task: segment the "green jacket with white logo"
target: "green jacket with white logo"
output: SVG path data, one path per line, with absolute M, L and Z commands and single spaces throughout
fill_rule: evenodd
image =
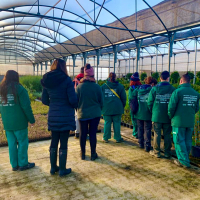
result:
M 124 108 L 126 104 L 126 93 L 123 85 L 117 82 L 113 83 L 114 82 L 107 81 L 105 85 L 104 83 L 101 87 L 103 95 L 104 102 L 102 112 L 103 115 L 120 115 L 124 113 Z M 109 87 L 115 91 L 117 93 L 120 98 L 117 97 L 109 88 Z
M 27 90 L 21 85 L 20 84 L 16 84 L 17 96 L 16 101 L 15 103 L 14 96 L 14 95 L 9 92 L 8 93 L 7 98 L 8 100 L 6 104 L 3 102 L 1 96 L 0 99 L 0 110 L 2 118 L 4 129 L 8 131 L 12 131 L 26 129 L 28 126 L 28 122 L 32 123 L 31 124 L 35 123 L 34 115 L 33 114 L 30 101 Z
M 195 119 L 195 113 L 198 112 L 199 108 L 199 102 L 200 94 L 193 89 L 189 83 L 185 83 L 180 85 L 177 90 L 174 91 L 170 99 L 170 101 L 168 107 L 168 113 L 171 120 L 171 123 L 173 127 L 193 128 L 194 127 Z
M 150 91 L 151 91 L 152 87 L 149 85 L 143 85 L 134 90 L 134 94 L 133 92 L 134 97 L 137 97 L 138 103 L 138 107 L 139 105 L 137 113 L 135 114 L 135 118 L 139 120 L 144 120 L 146 121 L 151 120 L 151 113 L 148 107 L 147 103 Z
M 171 121 L 168 115 L 168 105 L 171 95 L 175 89 L 169 82 L 162 82 L 157 85 L 158 86 L 153 87 L 151 91 L 150 92 L 148 100 L 148 107 L 150 111 L 151 113 L 152 111 L 152 122 L 161 123 L 170 123 Z

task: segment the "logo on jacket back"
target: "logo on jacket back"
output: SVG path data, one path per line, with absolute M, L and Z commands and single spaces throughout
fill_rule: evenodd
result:
M 148 99 L 149 93 L 148 93 L 144 95 L 139 95 L 138 93 L 138 101 L 145 103 L 149 100 Z
M 156 96 L 156 103 L 160 104 L 158 103 L 163 104 L 168 104 L 171 96 L 171 94 L 166 94 L 162 95 L 158 94 Z
M 116 95 L 109 89 L 105 89 L 105 97 L 116 97 Z M 116 89 L 112 89 L 116 92 L 118 91 Z
M 198 97 L 193 95 L 183 95 L 183 106 L 195 106 L 197 102 Z
M 13 102 L 14 100 L 14 95 L 12 94 L 8 94 L 7 97 L 7 104 L 5 104 L 5 101 L 2 101 L 2 97 L 0 96 L 1 107 L 2 106 L 14 106 Z

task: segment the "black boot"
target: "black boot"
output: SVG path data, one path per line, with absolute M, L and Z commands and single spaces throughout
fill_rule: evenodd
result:
M 95 152 L 93 153 L 91 153 L 91 160 L 93 161 L 97 159 L 98 158 L 98 154 Z
M 53 175 L 57 172 L 59 171 L 59 167 L 57 165 L 57 148 L 51 148 L 49 149 L 50 155 L 50 161 L 51 165 L 50 174 Z
M 61 177 L 67 175 L 71 173 L 71 168 L 67 169 L 66 168 L 67 153 L 67 149 L 64 150 L 60 149 L 59 150 L 59 176 Z

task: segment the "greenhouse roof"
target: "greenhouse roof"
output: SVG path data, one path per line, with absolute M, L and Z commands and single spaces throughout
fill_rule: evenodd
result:
M 0 52 L 5 54 L 5 63 L 11 53 L 33 63 L 37 63 L 50 60 L 61 57 L 80 54 L 87 51 L 89 56 L 95 55 L 96 49 L 102 49 L 102 53 L 113 53 L 113 46 L 118 46 L 118 51 L 126 50 L 135 48 L 135 41 L 143 39 L 142 46 L 148 46 L 167 43 L 170 35 L 176 33 L 175 40 L 182 40 L 200 36 L 200 30 L 194 27 L 199 27 L 200 23 L 200 0 L 167 0 L 163 1 L 159 0 L 67 0 L 9 0 L 0 2 Z

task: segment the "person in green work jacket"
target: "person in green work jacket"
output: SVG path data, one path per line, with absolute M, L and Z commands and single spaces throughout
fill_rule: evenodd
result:
M 13 70 L 9 70 L 4 77 L 0 85 L 0 111 L 2 118 L 3 125 L 5 130 L 8 143 L 9 151 L 10 162 L 13 170 L 14 171 L 20 170 L 21 171 L 35 167 L 35 163 L 29 163 L 28 160 L 28 123 L 34 124 L 35 122 L 34 116 L 32 110 L 28 93 L 24 87 L 19 83 L 19 76 L 17 72 Z
M 173 133 L 173 139 L 178 160 L 175 160 L 174 163 L 179 166 L 187 167 L 188 168 L 190 167 L 190 163 L 189 156 L 191 150 L 192 144 L 192 135 L 194 128 L 195 119 L 195 115 L 199 110 L 199 102 L 200 94 L 193 89 L 190 84 L 190 78 L 189 74 L 185 74 L 181 77 L 180 81 L 180 85 L 177 90 L 175 90 L 172 94 L 168 107 L 168 114 L 171 120 L 172 127 Z
M 114 138 L 116 141 L 118 143 L 122 141 L 120 130 L 121 128 L 121 116 L 124 112 L 124 108 L 126 104 L 126 95 L 124 87 L 119 83 L 116 80 L 116 74 L 114 73 L 110 73 L 108 79 L 106 83 L 102 85 L 102 89 L 104 101 L 102 112 L 104 119 L 104 130 L 103 141 L 107 143 L 110 138 L 111 140 L 111 125 L 113 121 L 114 134 Z
M 140 73 L 136 72 L 131 76 L 130 81 L 130 87 L 128 92 L 128 96 L 129 104 L 130 106 L 131 101 L 133 98 L 133 94 L 135 89 L 141 85 L 142 85 L 139 78 L 139 74 Z M 133 124 L 133 129 L 132 136 L 136 138 L 136 139 L 138 138 L 137 129 L 137 119 L 135 118 L 133 113 L 131 112 L 130 112 L 132 124 Z
M 145 148 L 145 151 L 148 152 L 151 150 L 151 132 L 152 126 L 151 117 L 151 113 L 149 110 L 147 103 L 149 94 L 154 84 L 154 79 L 151 77 L 147 77 L 145 80 L 145 85 L 143 85 L 137 88 L 134 92 L 133 97 L 136 98 L 137 98 L 138 105 L 138 109 L 136 114 L 135 115 L 136 120 L 137 118 L 138 133 L 138 137 L 139 147 L 141 148 Z
M 168 105 L 171 95 L 175 89 L 169 82 L 169 79 L 170 75 L 168 71 L 163 71 L 160 78 L 161 82 L 155 87 L 154 86 L 150 92 L 148 99 L 148 107 L 150 111 L 152 114 L 152 122 L 154 122 L 154 150 L 149 152 L 151 153 L 150 154 L 158 158 L 160 158 L 160 149 L 161 135 L 161 131 L 163 131 L 164 139 L 164 144 L 165 154 L 164 154 L 166 158 L 170 158 L 171 156 L 171 129 L 172 131 L 171 124 L 171 120 L 169 119 L 168 112 Z

